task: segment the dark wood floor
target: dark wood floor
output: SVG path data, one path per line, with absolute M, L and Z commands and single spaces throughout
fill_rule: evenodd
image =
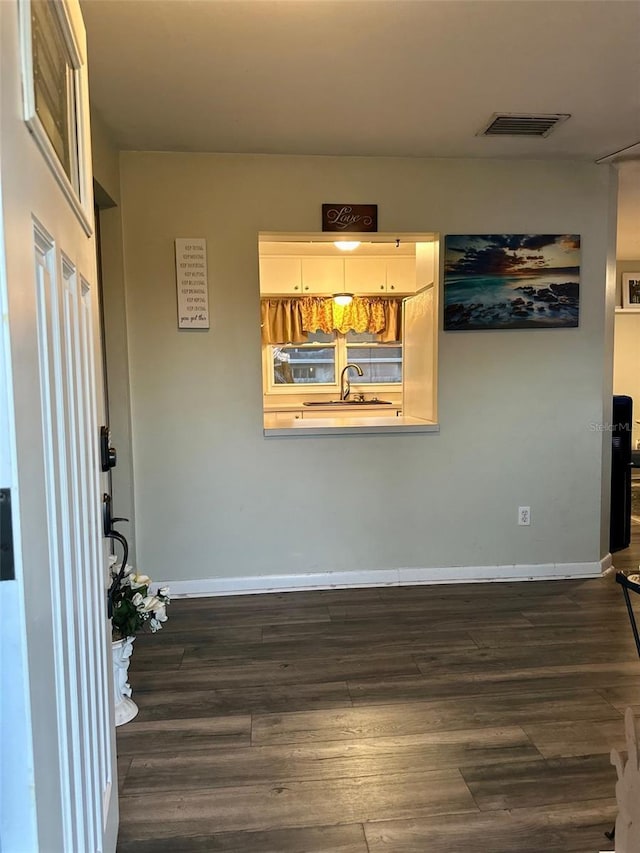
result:
M 416 853 L 589 853 L 610 848 L 603 834 L 615 821 L 615 772 L 608 759 L 612 745 L 624 749 L 623 711 L 629 704 L 640 715 L 640 668 L 618 584 L 607 580 L 371 589 L 173 601 L 167 626 L 159 635 L 138 637 L 130 675 L 140 715 L 118 731 L 121 815 L 118 853 Z M 640 544 L 616 556 L 616 566 L 635 569 L 640 561 Z

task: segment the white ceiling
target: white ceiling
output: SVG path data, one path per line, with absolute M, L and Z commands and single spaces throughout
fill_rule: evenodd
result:
M 122 149 L 303 154 L 454 157 L 571 158 L 594 160 L 640 141 L 640 0 L 83 0 L 82 5 L 88 34 L 91 99 Z M 475 135 L 495 112 L 572 113 L 548 138 L 483 138 Z

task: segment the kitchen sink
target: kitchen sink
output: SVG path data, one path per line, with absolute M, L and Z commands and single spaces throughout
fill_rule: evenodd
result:
M 334 406 L 338 407 L 342 406 L 383 405 L 392 405 L 391 401 L 386 401 L 377 399 L 369 400 L 356 400 L 346 399 L 348 400 L 328 401 L 311 401 L 302 403 L 305 406 L 312 406 L 325 407 Z

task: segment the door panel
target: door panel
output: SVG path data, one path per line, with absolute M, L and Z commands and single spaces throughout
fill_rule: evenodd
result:
M 26 123 L 20 97 L 24 82 L 20 70 L 29 66 L 21 52 L 30 46 L 23 27 L 28 19 L 28 0 L 17 3 L 0 3 L 0 49 L 3 65 L 0 94 L 3 122 L 0 153 L 1 220 L 0 239 L 0 296 L 8 315 L 7 391 L 0 403 L 10 421 L 9 439 L 0 435 L 0 452 L 10 459 L 16 566 L 16 593 L 19 606 L 21 669 L 17 676 L 25 691 L 28 723 L 20 748 L 28 773 L 15 773 L 21 787 L 19 823 L 36 825 L 37 844 L 29 847 L 42 853 L 113 853 L 117 831 L 117 800 L 115 778 L 115 735 L 110 695 L 110 631 L 106 608 L 107 562 L 100 517 L 103 485 L 98 454 L 98 424 L 103 420 L 95 245 L 82 210 L 92 206 L 86 195 L 89 140 L 86 120 L 77 143 L 83 170 L 77 185 L 85 195 L 73 205 L 61 178 Z M 57 2 L 55 14 L 69 13 L 73 38 L 82 40 L 74 56 L 85 57 L 84 33 L 77 0 Z M 86 66 L 76 68 L 80 87 L 76 115 L 86 118 Z
M 102 565 L 98 510 L 101 495 L 94 437 L 97 429 L 92 303 L 96 290 L 80 277 L 66 254 L 60 254 L 60 267 L 56 268 L 54 243 L 39 223 L 34 229 L 34 251 L 36 274 L 38 349 L 40 356 L 40 383 L 45 459 L 50 571 L 53 610 L 65 618 L 55 621 L 53 642 L 58 703 L 57 710 L 60 739 L 60 776 L 70 795 L 63 805 L 64 837 L 68 850 L 101 850 L 101 836 L 112 789 L 113 767 L 110 739 L 106 634 L 102 623 L 96 624 L 96 614 L 104 613 L 104 586 L 100 571 L 92 583 L 85 583 L 86 567 Z

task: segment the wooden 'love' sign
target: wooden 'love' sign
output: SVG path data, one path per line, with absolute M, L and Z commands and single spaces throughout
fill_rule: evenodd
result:
M 332 231 L 341 232 L 377 232 L 377 205 L 353 204 L 335 204 L 322 204 L 322 232 Z

